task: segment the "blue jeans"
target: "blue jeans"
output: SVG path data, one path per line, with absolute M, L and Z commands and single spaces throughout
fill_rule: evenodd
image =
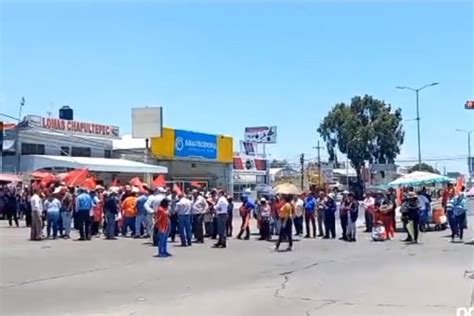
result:
M 168 254 L 167 250 L 167 246 L 168 232 L 164 232 L 158 231 L 158 255 L 160 256 L 164 256 Z
M 124 237 L 128 234 L 127 233 L 129 227 L 130 229 L 133 237 L 135 234 L 135 217 L 125 217 L 123 219 L 122 230 L 122 234 Z
M 179 231 L 181 240 L 181 244 L 184 246 L 189 245 L 189 247 L 192 243 L 192 238 L 191 219 L 191 215 L 179 215 L 179 222 L 178 220 L 179 226 Z
M 47 236 L 50 237 L 51 235 L 51 227 L 53 231 L 53 237 L 57 237 L 57 235 L 59 228 L 59 220 L 60 216 L 59 212 L 53 212 L 51 213 L 47 213 Z
M 114 213 L 110 212 L 106 212 L 105 214 L 106 228 L 106 234 L 105 234 L 108 239 L 114 238 L 115 236 L 115 230 L 116 226 L 115 217 L 116 216 Z
M 143 230 L 147 228 L 148 226 L 147 221 L 148 223 L 148 219 L 147 214 L 143 214 L 141 215 L 137 215 L 135 221 L 135 236 L 138 236 L 142 235 Z M 143 227 L 142 225 L 143 223 Z

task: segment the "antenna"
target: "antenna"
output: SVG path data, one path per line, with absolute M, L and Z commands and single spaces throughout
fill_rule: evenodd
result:
M 48 117 L 51 117 L 53 109 L 53 107 L 54 105 L 52 101 L 51 100 L 50 110 L 45 113 L 47 113 Z

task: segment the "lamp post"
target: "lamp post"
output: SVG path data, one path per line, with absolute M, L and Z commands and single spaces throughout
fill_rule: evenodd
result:
M 420 88 L 416 89 L 406 86 L 398 86 L 395 88 L 404 90 L 405 89 L 415 92 L 416 96 L 416 112 L 417 118 L 416 116 L 417 124 L 417 128 L 418 148 L 418 163 L 420 166 L 422 161 L 421 156 L 421 142 L 420 137 L 421 139 L 420 132 L 420 125 L 419 104 L 419 92 L 424 89 L 428 87 L 435 86 L 439 84 L 438 82 L 434 82 L 434 83 L 427 84 L 423 86 Z
M 468 167 L 469 179 L 468 184 L 469 182 L 469 187 L 472 187 L 472 172 L 473 174 L 471 159 L 472 161 L 471 154 L 471 133 L 474 132 L 474 130 L 470 130 L 456 129 L 457 133 L 458 132 L 466 133 L 468 137 L 467 139 L 468 141 Z

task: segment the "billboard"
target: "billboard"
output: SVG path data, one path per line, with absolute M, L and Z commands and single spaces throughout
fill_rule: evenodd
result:
M 221 135 L 214 135 L 189 131 L 172 129 L 164 127 L 162 137 L 151 137 L 151 151 L 156 157 L 168 159 L 179 158 L 184 158 L 232 163 L 233 159 L 233 141 L 232 137 Z
M 276 143 L 277 141 L 277 127 L 275 126 L 262 126 L 260 127 L 246 127 L 244 137 L 245 135 L 245 141 L 251 142 L 262 143 Z
M 132 108 L 132 138 L 139 138 L 162 137 L 162 107 L 143 107 L 141 108 Z
M 217 136 L 213 135 L 200 133 L 181 130 L 175 130 L 175 142 L 174 153 L 175 157 L 195 157 L 207 159 L 217 159 Z
M 467 101 L 466 101 L 465 105 L 465 109 L 474 110 L 474 102 L 473 100 L 469 100 Z
M 256 144 L 252 142 L 242 141 L 241 142 L 241 151 L 250 156 L 255 156 L 257 152 L 256 151 Z
M 253 157 L 239 156 L 235 156 L 233 159 L 233 166 L 234 170 L 247 171 L 261 171 L 265 172 L 267 169 L 267 160 L 262 158 Z

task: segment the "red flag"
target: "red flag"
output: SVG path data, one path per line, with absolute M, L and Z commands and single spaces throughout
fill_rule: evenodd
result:
M 198 181 L 191 181 L 191 182 L 190 184 L 194 187 L 201 187 L 202 183 Z
M 31 173 L 31 176 L 38 179 L 42 179 L 48 177 L 49 177 L 53 174 L 51 172 L 39 170 Z
M 82 169 L 78 169 L 70 171 L 64 178 L 64 182 L 69 186 L 82 186 L 88 177 L 88 170 L 89 169 L 86 168 Z
M 173 191 L 176 192 L 177 196 L 178 195 L 182 194 L 182 191 L 180 187 L 176 184 L 174 184 L 173 187 Z
M 133 178 L 129 181 L 129 184 L 138 188 L 139 188 L 139 190 L 143 192 L 144 191 L 145 191 L 143 186 L 143 182 L 137 177 Z
M 96 182 L 94 177 L 89 177 L 87 178 L 86 178 L 83 185 L 85 185 L 83 186 L 90 190 L 94 190 L 96 186 Z
M 40 184 L 41 184 L 46 187 L 48 186 L 56 180 L 56 177 L 52 174 L 47 174 L 41 179 Z
M 160 175 L 153 181 L 153 185 L 158 187 L 160 186 L 164 186 L 166 183 L 165 177 L 164 175 Z

